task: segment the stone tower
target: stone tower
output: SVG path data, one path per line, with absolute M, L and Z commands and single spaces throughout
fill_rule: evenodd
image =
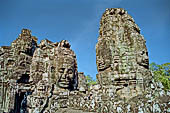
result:
M 116 93 L 122 97 L 132 97 L 142 93 L 142 92 L 148 83 L 151 79 L 151 74 L 149 70 L 149 64 L 147 48 L 146 47 L 144 37 L 140 34 L 140 30 L 139 28 L 135 23 L 133 19 L 124 9 L 118 8 L 113 8 L 111 9 L 106 9 L 106 10 L 102 17 L 100 24 L 100 28 L 99 33 L 98 42 L 96 46 L 96 60 L 98 72 L 97 78 L 99 83 L 103 86 L 103 88 L 113 84 L 115 92 Z
M 21 103 L 22 100 L 24 95 L 27 91 L 26 89 L 29 88 L 25 85 L 28 85 L 30 76 L 30 66 L 32 62 L 32 57 L 35 50 L 37 46 L 37 38 L 31 35 L 31 31 L 27 29 L 22 29 L 21 33 L 18 37 L 17 39 L 12 42 L 11 46 L 4 46 L 0 47 L 0 112 L 17 112 L 18 108 L 20 105 L 16 103 Z
M 97 77 L 97 84 L 87 87 L 87 82 L 86 77 L 83 72 L 78 72 L 77 67 L 76 55 L 70 47 L 71 45 L 65 40 L 54 43 L 46 39 L 37 44 L 37 38 L 31 35 L 31 31 L 27 29 L 23 29 L 17 39 L 12 42 L 11 46 L 4 46 L 0 47 L 0 113 L 138 113 L 170 113 L 170 91 L 164 92 L 162 82 L 155 82 L 152 78 L 153 74 L 149 70 L 148 52 L 145 43 L 145 41 L 133 19 L 124 9 L 117 8 L 106 9 L 103 15 L 100 24 L 100 28 L 98 42 L 96 46 L 96 60 L 98 72 Z

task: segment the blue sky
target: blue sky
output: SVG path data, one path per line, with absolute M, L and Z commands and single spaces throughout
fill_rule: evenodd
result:
M 27 28 L 31 30 L 33 35 L 37 37 L 39 41 L 46 38 L 54 42 L 58 42 L 64 39 L 70 41 L 71 47 L 75 52 L 77 56 L 78 68 L 79 72 L 83 72 L 87 75 L 91 75 L 95 79 L 97 72 L 96 63 L 96 59 L 95 46 L 97 42 L 99 26 L 100 19 L 106 8 L 123 8 L 127 10 L 129 14 L 133 17 L 135 21 L 141 29 L 141 34 L 145 37 L 147 46 L 149 53 L 150 63 L 155 62 L 159 64 L 170 62 L 170 0 L 0 0 L 0 46 L 6 45 L 10 45 L 11 42 L 17 38 L 20 33 L 22 28 Z

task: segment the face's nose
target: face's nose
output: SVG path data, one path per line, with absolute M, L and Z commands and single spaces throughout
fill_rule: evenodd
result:
M 65 69 L 63 75 L 63 77 L 62 78 L 66 79 L 67 77 L 67 69 Z
M 144 57 L 145 60 L 148 60 L 148 56 L 146 54 Z

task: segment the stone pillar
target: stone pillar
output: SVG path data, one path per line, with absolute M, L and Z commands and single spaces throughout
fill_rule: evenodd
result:
M 149 70 L 149 67 L 148 54 L 144 38 L 140 33 L 140 30 L 136 23 L 135 25 L 134 19 L 123 9 L 119 8 L 113 8 L 109 9 L 106 9 L 105 13 L 104 13 L 100 22 L 100 28 L 99 33 L 98 42 L 96 46 L 96 60 L 98 72 L 97 78 L 102 87 L 107 87 L 107 85 L 114 85 L 115 89 L 115 92 L 122 97 L 132 97 L 132 96 L 140 94 L 144 89 L 144 85 L 150 81 L 151 74 Z

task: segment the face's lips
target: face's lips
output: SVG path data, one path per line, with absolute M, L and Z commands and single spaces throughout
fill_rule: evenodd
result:
M 71 82 L 67 79 L 60 79 L 58 82 L 61 84 L 69 84 Z
M 60 87 L 66 88 L 69 87 L 69 83 L 60 82 L 58 83 Z
M 71 80 L 67 79 L 62 79 L 62 78 L 58 81 L 61 82 L 69 82 Z
M 145 65 L 149 64 L 149 60 L 147 59 L 143 61 L 146 62 L 143 64 L 147 64 Z
M 69 81 L 59 81 L 60 84 L 69 84 Z

